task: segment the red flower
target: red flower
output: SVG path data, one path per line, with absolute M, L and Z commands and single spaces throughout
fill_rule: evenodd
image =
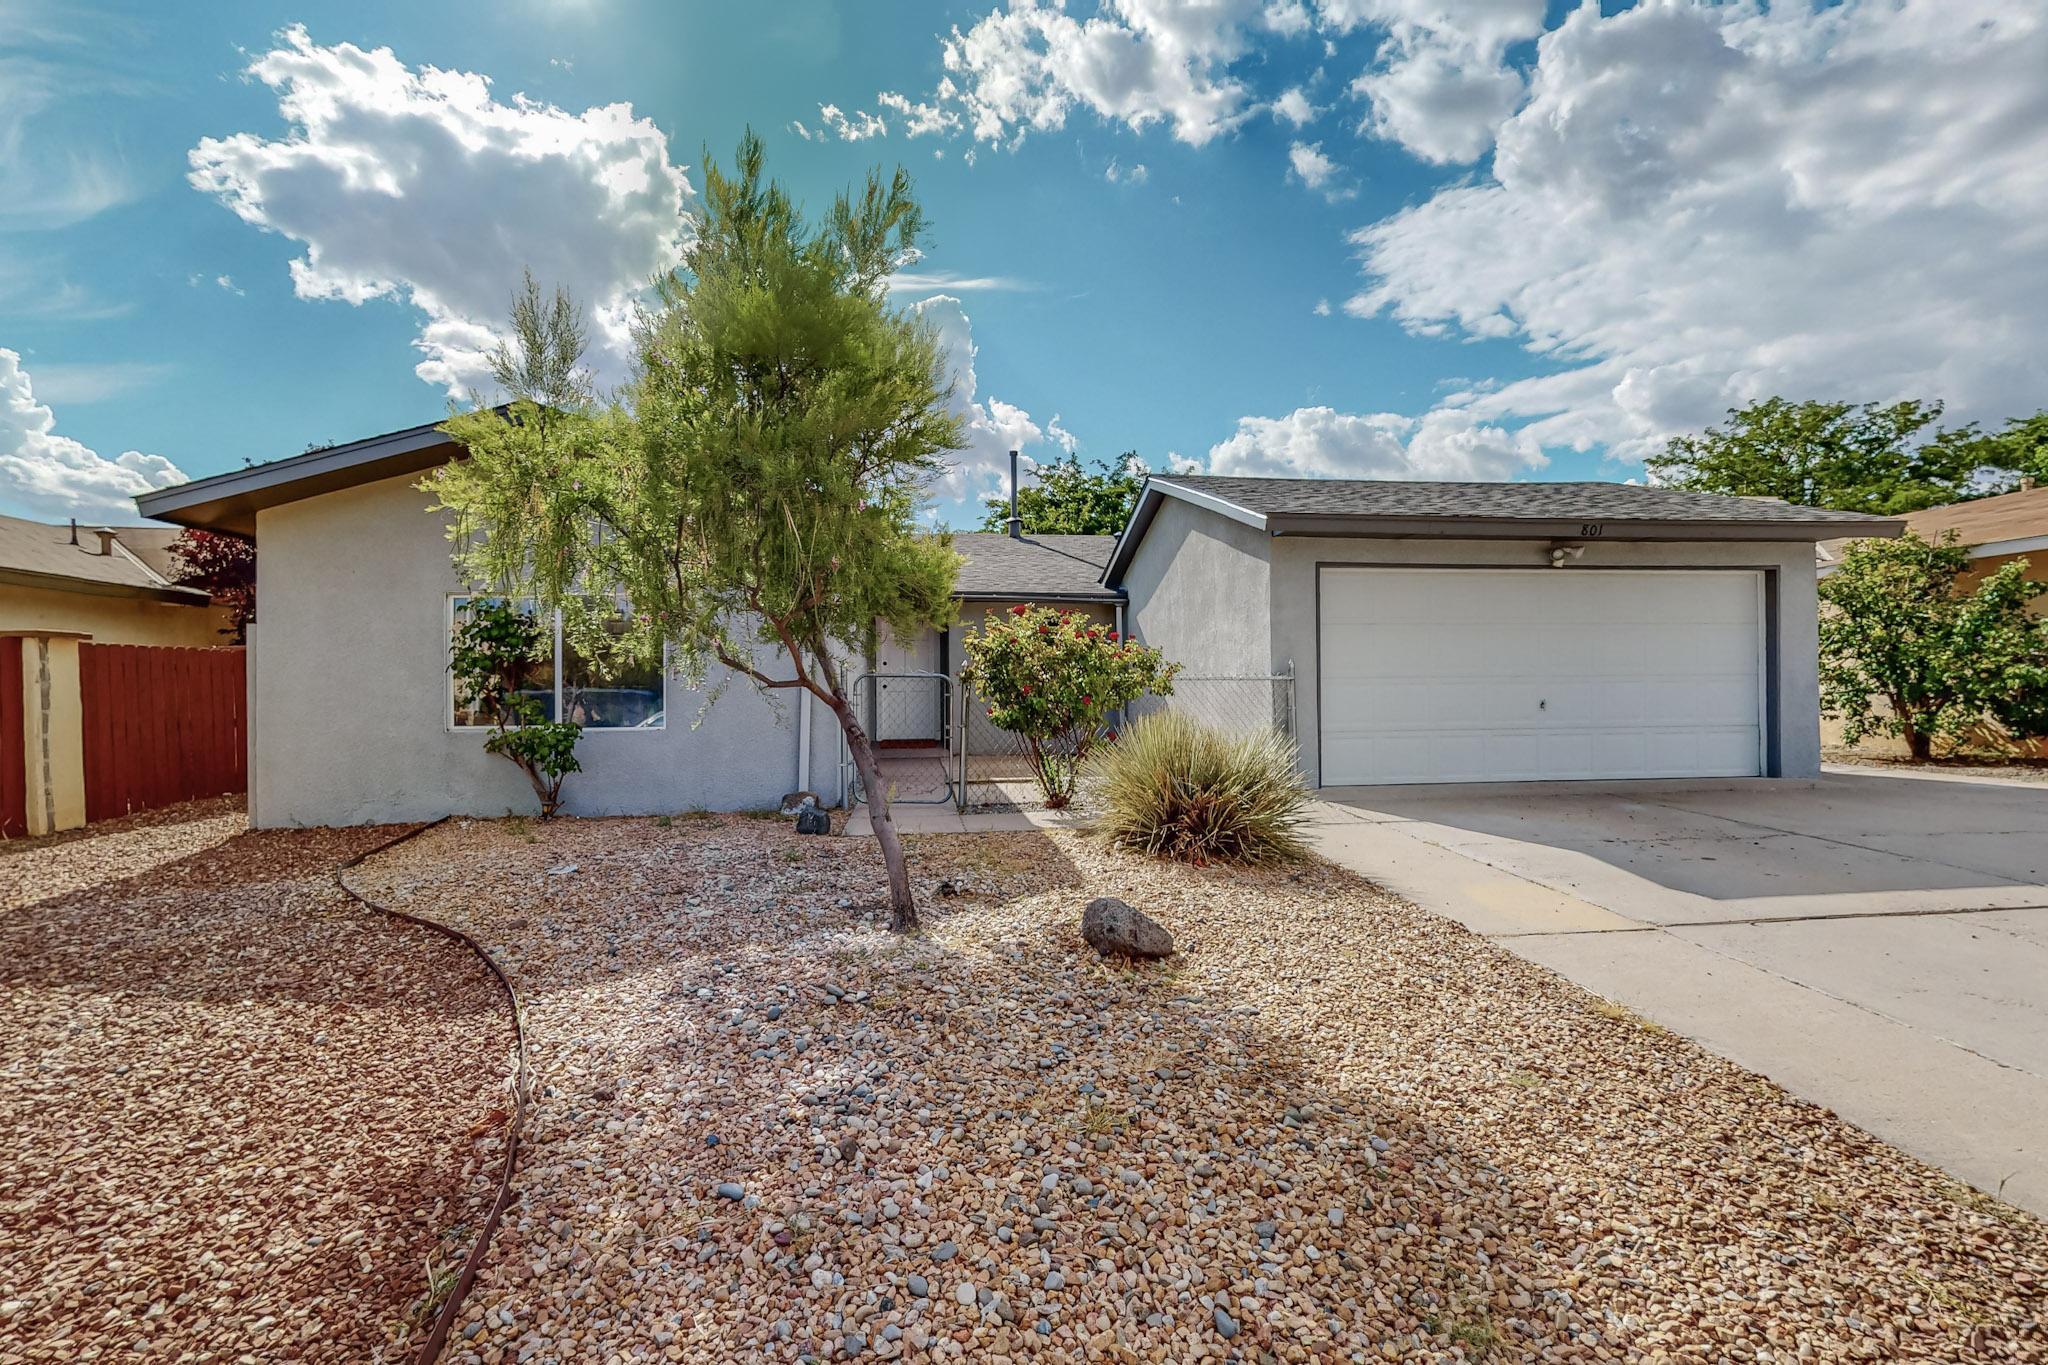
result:
M 1011 614 L 1018 616 L 1023 616 L 1028 612 L 1029 608 L 1027 604 L 1020 604 L 1010 607 Z
M 1032 689 L 1028 685 L 1020 687 L 1020 694 L 1024 696 L 1030 696 Z
M 1092 705 L 1092 696 L 1084 695 L 1081 699 L 1083 706 Z
M 1108 639 L 1113 642 L 1119 639 L 1119 633 L 1112 629 L 1108 634 Z

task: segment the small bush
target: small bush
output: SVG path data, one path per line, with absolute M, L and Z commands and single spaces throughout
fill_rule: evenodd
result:
M 1115 844 L 1200 865 L 1215 861 L 1253 863 L 1298 857 L 1307 850 L 1300 833 L 1308 796 L 1297 771 L 1295 745 L 1272 729 L 1238 738 L 1202 725 L 1180 713 L 1165 711 L 1138 720 L 1113 744 L 1097 750 L 1088 763 L 1088 779 L 1105 811 L 1101 826 Z

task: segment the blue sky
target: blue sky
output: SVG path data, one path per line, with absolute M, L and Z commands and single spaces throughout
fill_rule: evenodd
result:
M 978 436 L 938 509 L 957 524 L 1013 439 L 1037 455 L 1173 457 L 1223 472 L 1401 477 L 1630 478 L 1660 441 L 1755 396 L 1936 397 L 1990 422 L 2044 405 L 2048 203 L 2045 6 L 1985 0 L 1932 3 L 1563 5 L 1534 0 L 1115 0 L 1066 6 L 581 3 L 81 6 L 0 0 L 0 512 L 110 519 L 136 488 L 437 418 L 527 262 L 617 306 L 674 245 L 660 205 L 752 124 L 768 140 L 770 168 L 813 206 L 878 162 L 909 166 L 932 220 L 931 248 L 896 295 L 927 310 L 954 348 Z M 654 184 L 628 196 L 591 187 L 621 168 Z M 488 79 L 451 87 L 427 69 Z

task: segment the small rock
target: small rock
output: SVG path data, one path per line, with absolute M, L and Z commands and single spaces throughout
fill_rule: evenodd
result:
M 1217 1305 L 1213 1313 L 1215 1326 L 1219 1335 L 1227 1341 L 1232 1339 L 1238 1334 L 1239 1326 L 1233 1318 L 1222 1306 Z
M 976 1287 L 970 1282 L 963 1282 L 956 1287 L 954 1298 L 963 1306 L 973 1306 L 977 1300 L 977 1294 Z
M 908 1291 L 913 1297 L 922 1299 L 929 1297 L 929 1285 L 927 1280 L 921 1276 L 913 1274 L 906 1277 L 906 1286 Z
M 951 1260 L 959 1253 L 956 1244 L 951 1241 L 944 1241 L 932 1250 L 931 1257 L 933 1261 L 943 1263 Z
M 807 807 L 815 808 L 821 803 L 817 793 L 806 790 L 798 790 L 786 794 L 781 798 L 779 813 L 784 816 L 794 816 Z
M 1173 954 L 1174 946 L 1170 933 L 1153 919 L 1124 902 L 1115 898 L 1101 897 L 1088 902 L 1082 917 L 1083 938 L 1102 955 L 1144 959 L 1162 958 Z
M 719 1183 L 712 1192 L 718 1197 L 733 1201 L 739 1201 L 745 1197 L 745 1190 L 742 1185 L 732 1182 Z

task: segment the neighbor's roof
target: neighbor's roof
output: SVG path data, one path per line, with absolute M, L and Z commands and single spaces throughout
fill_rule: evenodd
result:
M 2048 485 L 1959 503 L 1946 504 L 1902 515 L 1903 528 L 1929 540 L 1936 540 L 1953 530 L 1961 544 L 1970 548 L 1972 558 L 1988 558 L 2048 549 Z M 1820 548 L 1820 561 L 1825 566 L 1837 561 L 1852 537 L 1826 541 Z
M 978 599 L 1007 600 L 1026 598 L 1049 598 L 1079 600 L 1113 600 L 1122 595 L 1099 581 L 1117 541 L 1109 535 L 1028 535 L 1016 540 L 1001 532 L 955 533 L 952 543 L 964 560 L 956 581 L 955 596 Z
M 1685 540 L 1689 539 L 1816 540 L 1832 534 L 1897 535 L 1900 522 L 1856 513 L 1804 507 L 1769 499 L 1735 497 L 1650 486 L 1595 482 L 1445 482 L 1231 477 L 1176 474 L 1149 479 L 1109 566 L 1105 580 L 1115 584 L 1165 497 L 1180 499 L 1273 535 L 1575 539 Z
M 328 447 L 135 496 L 141 514 L 185 526 L 255 535 L 256 511 L 333 491 L 418 472 L 443 464 L 453 457 L 457 449 L 435 422 Z
M 212 600 L 203 590 L 176 586 L 129 547 L 130 536 L 152 548 L 177 534 L 168 528 L 118 528 L 113 554 L 99 554 L 100 540 L 94 528 L 81 525 L 77 530 L 77 544 L 73 544 L 71 526 L 0 516 L 0 581 L 20 586 L 103 595 L 141 597 L 187 605 L 206 605 Z

